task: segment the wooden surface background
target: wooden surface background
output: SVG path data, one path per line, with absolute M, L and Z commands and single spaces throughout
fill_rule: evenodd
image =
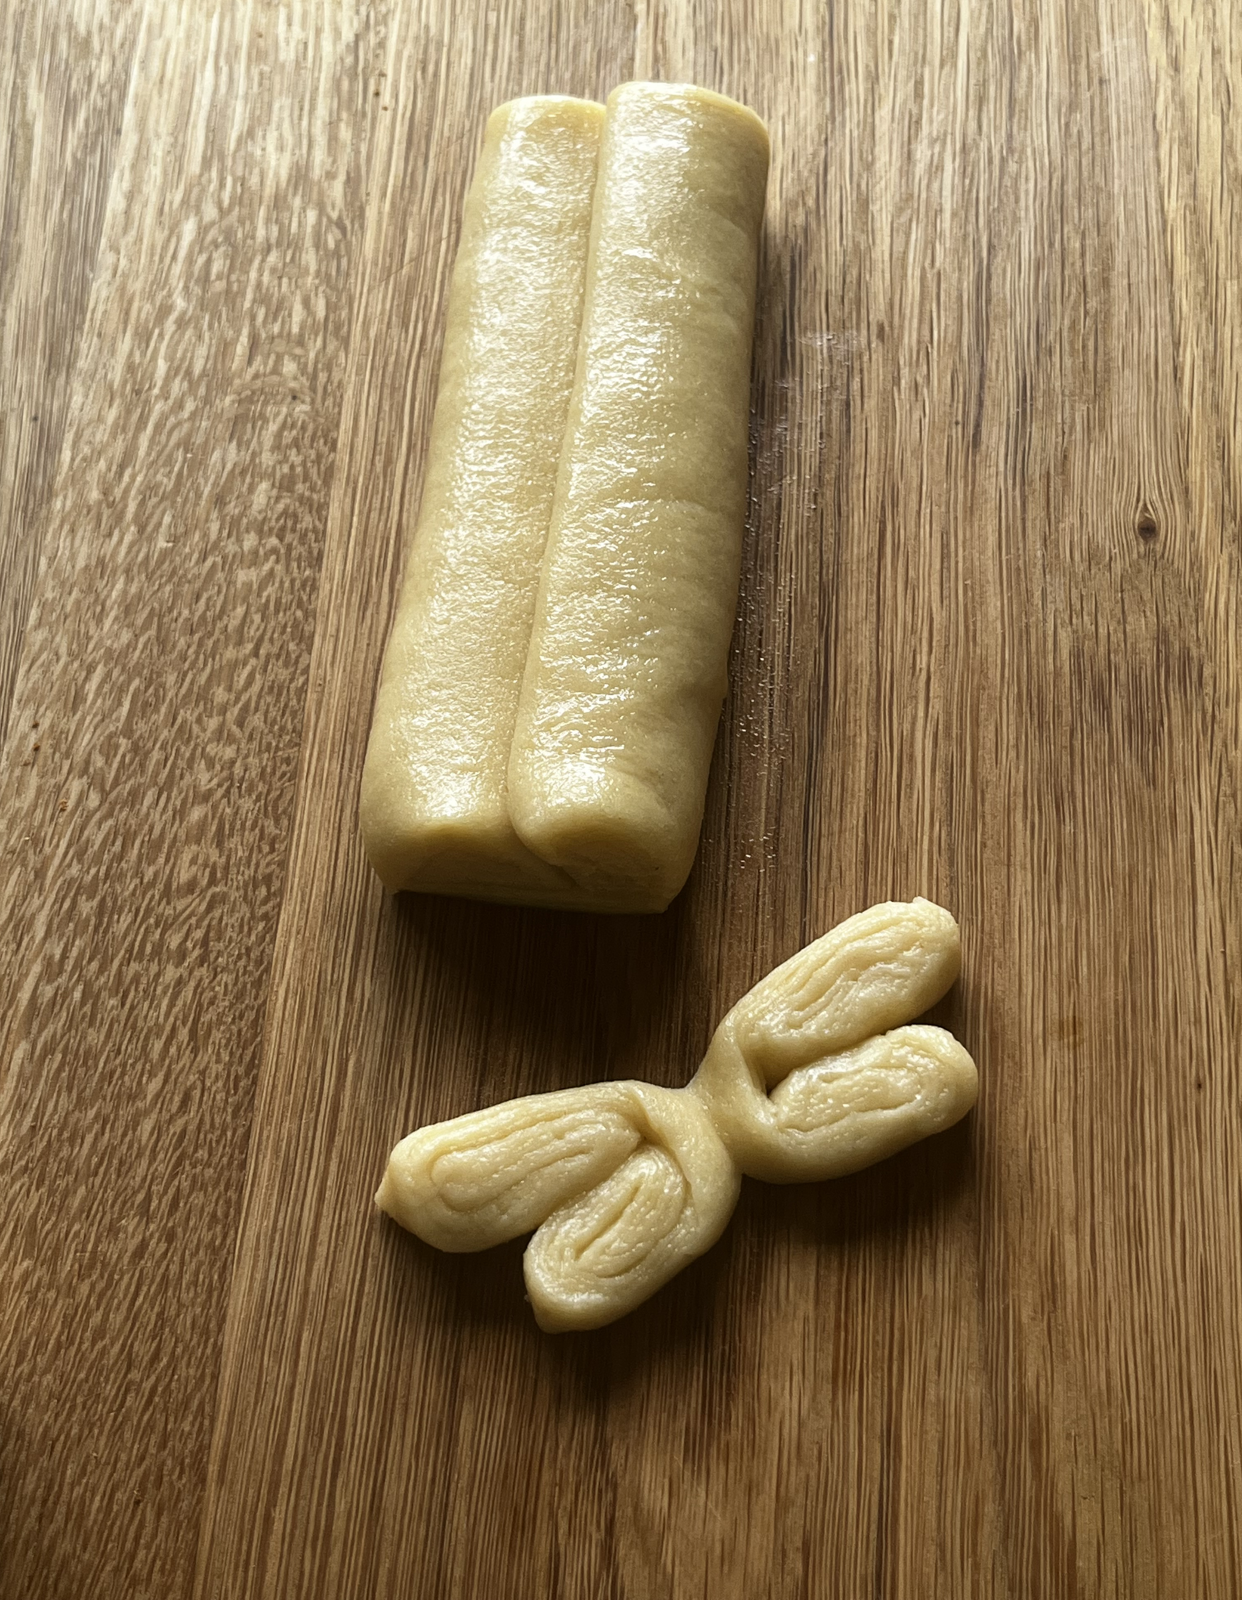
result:
M 1228 0 L 728 0 L 300 0 L 300 4 L 6 0 L 0 52 L 0 718 L 7 729 L 0 799 L 0 1593 L 15 1600 L 325 1597 L 1235 1597 L 1242 1589 L 1242 1117 L 1240 1113 L 1242 318 L 1242 23 Z M 374 684 L 418 488 L 458 214 L 486 111 L 514 93 L 597 94 L 639 76 L 695 80 L 747 100 L 770 121 L 775 154 L 755 359 L 753 481 L 742 604 L 700 858 L 689 888 L 664 918 L 602 920 L 382 896 L 358 848 L 355 801 Z M 749 1183 L 725 1241 L 636 1315 L 596 1335 L 541 1336 L 522 1300 L 519 1245 L 476 1258 L 443 1258 L 374 1215 L 369 1201 L 391 1143 L 414 1125 L 505 1097 L 621 1074 L 682 1083 L 724 1009 L 773 962 L 867 903 L 924 892 L 962 922 L 965 973 L 942 1015 L 978 1058 L 983 1093 L 967 1125 L 849 1181 L 780 1191 Z

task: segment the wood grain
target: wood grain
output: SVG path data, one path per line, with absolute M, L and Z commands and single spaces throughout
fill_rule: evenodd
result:
M 10 1181 L 0 1240 L 0 1592 L 7 1597 L 616 1596 L 1234 1596 L 1242 1587 L 1242 1049 L 1242 651 L 1242 244 L 1241 27 L 1226 0 L 1102 0 L 1098 6 L 605 0 L 95 6 L 5 12 L 0 108 L 9 142 L 0 195 L 0 712 L 9 705 L 0 834 L 0 1162 Z M 752 103 L 772 127 L 774 160 L 755 356 L 752 494 L 740 615 L 699 865 L 664 918 L 600 919 L 382 896 L 358 848 L 355 806 L 371 700 L 418 490 L 459 208 L 486 111 L 512 93 L 599 94 L 631 75 L 694 80 Z M 475 1258 L 440 1257 L 371 1212 L 388 1147 L 419 1121 L 608 1075 L 682 1083 L 726 1006 L 776 960 L 870 901 L 919 892 L 948 904 L 963 926 L 965 974 L 940 1012 L 979 1060 L 982 1100 L 968 1125 L 843 1183 L 779 1190 L 749 1183 L 725 1240 L 633 1317 L 592 1335 L 547 1338 L 523 1305 L 518 1245 Z
M 138 6 L 85 3 L 75 8 L 47 8 L 10 4 L 0 9 L 0 128 L 4 129 L 5 153 L 0 180 L 0 739 L 7 728 L 17 667 L 46 524 L 45 510 L 66 426 L 70 387 L 121 129 L 139 20 Z
M 0 1573 L 6 1594 L 184 1594 L 192 1571 L 270 962 L 285 862 L 349 317 L 350 261 L 362 216 L 372 18 L 152 6 L 143 15 L 84 326 L 79 336 L 60 465 L 50 495 L 3 776 L 4 1076 L 0 1083 L 0 1165 L 10 1184 L 0 1232 L 0 1362 L 8 1387 L 0 1431 Z

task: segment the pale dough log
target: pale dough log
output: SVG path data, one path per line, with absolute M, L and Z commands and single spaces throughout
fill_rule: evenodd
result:
M 661 911 L 683 884 L 695 853 L 733 623 L 746 489 L 748 392 L 758 241 L 768 160 L 767 132 L 750 111 L 703 89 L 634 83 L 614 92 L 607 108 L 553 97 L 514 102 L 493 114 L 469 197 L 454 277 L 423 502 L 379 691 L 362 786 L 361 821 L 369 859 L 387 886 L 599 911 Z
M 576 357 L 603 106 L 560 96 L 511 101 L 492 114 L 467 200 L 453 278 L 421 507 L 381 679 L 362 783 L 361 820 L 367 854 L 386 887 L 576 904 L 575 886 L 521 845 L 508 818 L 506 775 Z
M 960 953 L 957 925 L 946 911 L 921 899 L 881 905 L 848 920 L 774 970 L 735 1005 L 718 1028 L 698 1073 L 684 1090 L 670 1090 L 630 1081 L 531 1096 L 419 1130 L 393 1149 L 376 1204 L 426 1241 L 447 1250 L 479 1250 L 535 1229 L 524 1260 L 528 1292 L 540 1326 L 549 1331 L 598 1327 L 631 1310 L 720 1235 L 737 1200 L 741 1173 L 784 1184 L 852 1173 L 960 1120 L 976 1101 L 978 1075 L 969 1054 L 943 1029 L 909 1022 L 942 996 L 957 975 Z
M 580 352 L 509 770 L 509 804 L 517 832 L 533 853 L 579 882 L 597 909 L 661 911 L 683 885 L 696 849 L 711 753 L 725 688 L 728 645 L 734 619 L 747 488 L 749 387 L 758 248 L 769 155 L 766 130 L 753 112 L 706 90 L 676 85 L 628 84 L 610 96 L 600 156 Z

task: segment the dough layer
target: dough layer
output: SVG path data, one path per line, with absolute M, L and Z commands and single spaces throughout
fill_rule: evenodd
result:
M 387 888 L 572 904 L 574 885 L 525 849 L 510 823 L 506 792 L 509 755 L 576 360 L 603 106 L 564 97 L 533 97 L 504 104 L 491 115 L 466 204 L 452 283 L 421 506 L 379 687 L 361 789 L 360 817 L 367 855 Z
M 695 855 L 736 607 L 747 488 L 749 391 L 758 248 L 768 165 L 767 133 L 755 114 L 709 91 L 677 85 L 627 84 L 610 95 L 601 151 L 579 359 L 509 770 L 510 809 L 517 831 L 533 852 L 567 872 L 603 906 L 661 911 L 682 887 Z

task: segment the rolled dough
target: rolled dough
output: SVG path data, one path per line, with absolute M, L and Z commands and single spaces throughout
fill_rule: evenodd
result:
M 685 85 L 624 84 L 606 106 L 550 97 L 514 102 L 493 114 L 469 197 L 452 291 L 424 497 L 381 682 L 363 780 L 360 816 L 369 857 L 386 886 L 597 911 L 661 911 L 685 882 L 696 848 L 734 618 L 746 494 L 749 375 L 759 237 L 768 163 L 768 136 L 755 114 L 717 94 Z

